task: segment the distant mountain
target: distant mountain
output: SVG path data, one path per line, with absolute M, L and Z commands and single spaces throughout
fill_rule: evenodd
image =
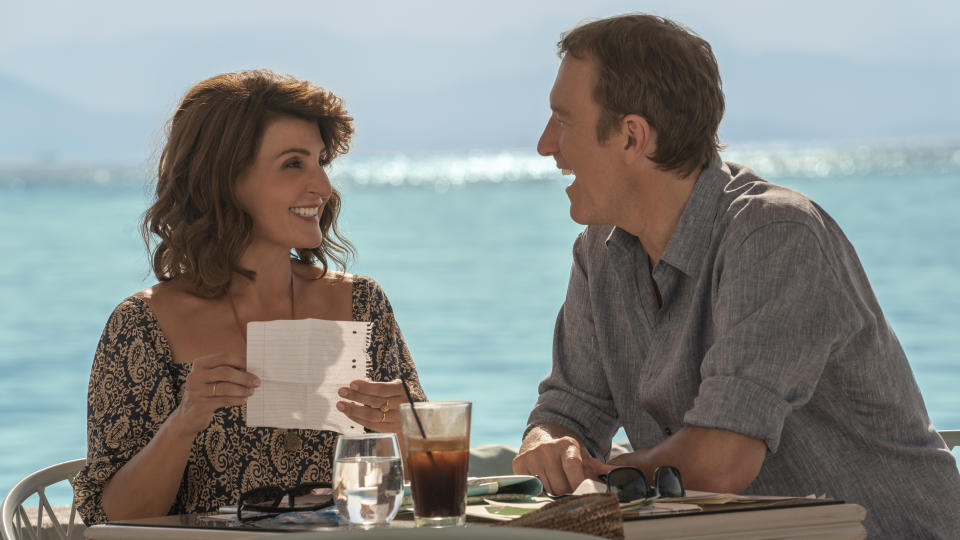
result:
M 204 43 L 229 44 L 228 50 L 196 48 L 197 36 L 137 36 L 137 43 L 92 41 L 81 45 L 76 57 L 100 59 L 99 75 L 79 72 L 63 76 L 62 88 L 70 88 L 71 80 L 88 83 L 82 100 L 45 81 L 41 89 L 0 73 L 0 162 L 19 161 L 137 165 L 155 155 L 171 101 L 195 82 L 197 73 L 209 75 L 225 70 L 224 64 L 237 67 L 270 66 L 325 84 L 342 96 L 355 120 L 354 154 L 366 155 L 398 152 L 440 152 L 521 148 L 533 151 L 549 114 L 548 96 L 557 65 L 530 36 L 511 36 L 509 40 L 489 44 L 461 43 L 443 54 L 418 42 L 391 42 L 389 38 L 351 41 L 348 34 L 338 49 L 350 52 L 317 62 L 312 58 L 280 62 L 291 51 L 329 49 L 336 39 L 320 34 L 255 42 L 229 32 L 210 37 Z M 721 45 L 716 48 L 728 104 L 720 135 L 732 149 L 742 143 L 781 143 L 806 145 L 920 139 L 960 139 L 960 65 L 926 58 L 865 61 L 816 53 L 753 52 Z M 107 85 L 120 74 L 126 81 L 125 94 L 157 107 L 128 114 L 112 110 L 108 102 L 99 111 L 76 103 L 99 103 L 92 80 Z M 146 60 L 128 66 L 118 52 L 137 47 Z M 32 58 L 38 66 L 57 60 L 58 48 Z
M 78 162 L 136 163 L 145 160 L 153 150 L 160 124 L 154 118 L 92 110 L 69 102 L 18 80 L 0 74 L 0 162 L 33 161 L 40 163 Z M 63 84 L 70 85 L 66 79 Z

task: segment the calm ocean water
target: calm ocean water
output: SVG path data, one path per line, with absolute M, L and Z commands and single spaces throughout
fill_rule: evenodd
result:
M 350 271 L 377 278 L 390 297 L 430 399 L 468 399 L 475 403 L 472 442 L 518 444 L 527 415 L 536 398 L 536 385 L 549 369 L 552 327 L 565 290 L 573 240 L 581 227 L 570 221 L 563 180 L 550 161 L 524 152 L 446 156 L 399 156 L 343 162 L 330 173 L 344 194 L 343 228 L 360 252 Z M 0 454 L 0 495 L 26 474 L 47 465 L 85 455 L 85 398 L 92 356 L 107 317 L 119 300 L 153 282 L 136 226 L 147 200 L 144 173 L 135 169 L 0 168 Z M 782 148 L 732 151 L 724 157 L 748 164 L 769 179 L 807 193 L 833 215 L 856 247 L 883 308 L 905 348 L 936 427 L 960 429 L 960 299 L 960 146 L 912 148 L 855 148 L 837 151 Z

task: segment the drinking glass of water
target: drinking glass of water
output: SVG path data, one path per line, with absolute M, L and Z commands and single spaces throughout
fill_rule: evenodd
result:
M 337 440 L 334 459 L 332 484 L 335 503 L 342 520 L 352 526 L 371 527 L 386 525 L 394 518 L 402 502 L 403 496 L 403 477 L 402 464 L 396 437 L 393 433 L 370 433 L 356 436 L 340 436 Z

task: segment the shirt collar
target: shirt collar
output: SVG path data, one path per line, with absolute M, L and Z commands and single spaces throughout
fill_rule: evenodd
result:
M 661 258 L 663 262 L 672 266 L 689 276 L 694 275 L 700 267 L 704 256 L 710 242 L 716 214 L 718 207 L 717 202 L 731 176 L 730 170 L 716 153 L 709 166 L 704 169 L 698 177 L 678 223 Z M 628 232 L 618 227 L 613 227 L 605 241 L 606 245 L 626 249 L 639 245 L 638 239 Z
M 625 230 L 615 226 L 612 226 L 610 231 L 605 240 L 605 244 L 608 248 L 611 246 L 622 249 L 630 249 L 635 245 L 639 244 L 639 239 L 635 236 Z
M 719 209 L 718 201 L 731 177 L 731 173 L 726 164 L 721 161 L 719 155 L 715 154 L 709 166 L 703 169 L 685 206 L 680 219 L 670 238 L 661 260 L 675 267 L 688 276 L 692 276 L 698 272 L 710 243 L 717 213 Z

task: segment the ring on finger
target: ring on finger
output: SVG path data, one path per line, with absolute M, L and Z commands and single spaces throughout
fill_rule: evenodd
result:
M 218 383 L 219 382 L 214 382 L 211 394 L 211 397 L 216 397 L 216 391 Z
M 388 411 L 389 413 L 390 407 L 389 398 L 387 398 L 383 405 L 382 404 L 379 408 L 380 412 L 384 414 L 385 415 Z

